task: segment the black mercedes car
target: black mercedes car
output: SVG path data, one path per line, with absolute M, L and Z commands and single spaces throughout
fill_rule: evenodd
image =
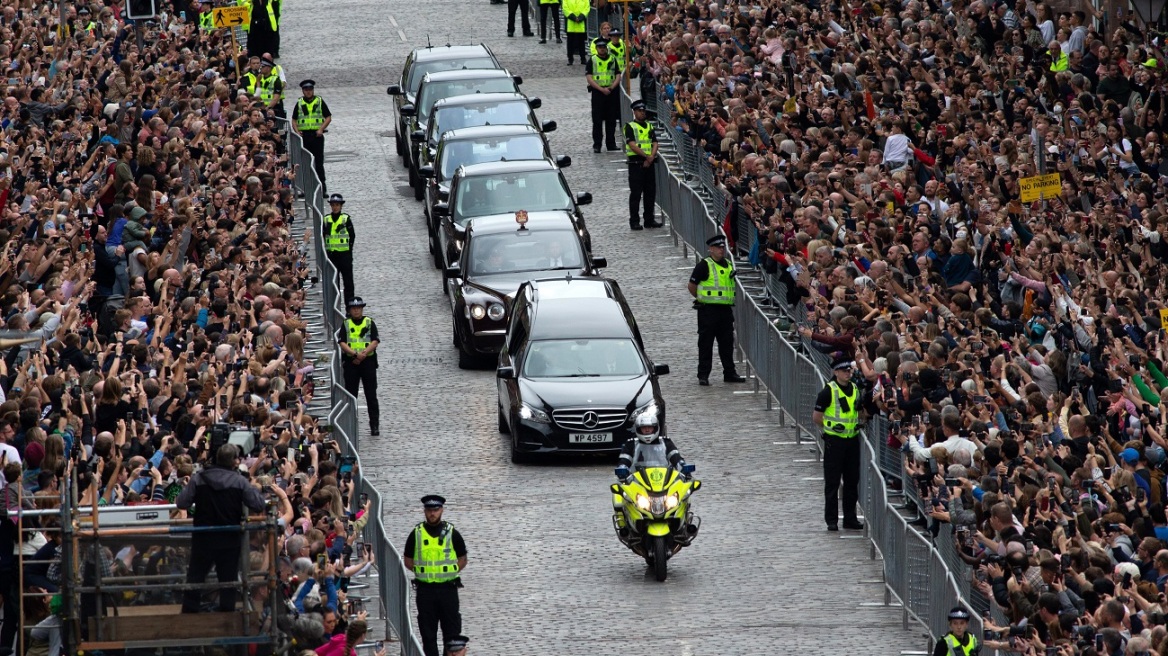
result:
M 463 248 L 464 232 L 468 221 L 476 217 L 512 213 L 523 209 L 531 214 L 550 212 L 568 215 L 583 242 L 586 253 L 591 251 L 591 237 L 586 228 L 580 207 L 591 203 L 593 197 L 586 191 L 573 196 L 562 173 L 556 163 L 549 160 L 525 160 L 474 164 L 457 168 L 451 181 L 449 201 L 436 203 L 433 209 L 436 245 L 444 269 L 457 263 Z
M 493 361 L 502 345 L 507 326 L 508 308 L 512 296 L 521 284 L 530 279 L 568 273 L 575 277 L 595 275 L 608 264 L 605 259 L 590 257 L 570 215 L 564 212 L 518 212 L 474 218 L 467 227 L 465 247 L 458 265 L 444 269 L 444 282 L 449 288 L 454 345 L 459 349 L 459 368 L 472 368 Z
M 528 282 L 517 291 L 512 306 L 508 332 L 499 355 L 497 373 L 499 430 L 511 435 L 511 461 L 521 462 L 536 454 L 559 452 L 575 454 L 616 454 L 627 440 L 635 438 L 634 421 L 645 414 L 656 416 L 665 434 L 665 407 L 657 377 L 669 373 L 668 365 L 653 363 L 645 353 L 635 320 L 616 282 L 600 278 L 584 279 L 566 278 Z
M 406 58 L 398 83 L 390 85 L 387 89 L 387 94 L 394 97 L 394 109 L 396 124 L 396 143 L 397 153 L 405 162 L 408 155 L 409 139 L 405 119 L 400 110 L 403 105 L 413 104 L 423 78 L 427 73 L 448 70 L 471 69 L 502 69 L 503 67 L 490 49 L 484 44 L 454 46 L 447 44 L 442 46 L 427 46 L 415 48 Z
M 416 103 L 404 105 L 399 110 L 406 118 L 407 134 L 426 133 L 431 110 L 436 102 L 445 98 L 474 94 L 495 93 L 518 93 L 522 78 L 500 69 L 467 69 L 429 73 L 424 77 L 416 95 Z M 419 144 L 412 143 L 408 153 L 409 184 L 413 187 L 416 201 L 423 198 L 423 181 L 418 177 L 419 154 Z M 529 99 L 528 105 L 536 109 L 540 104 L 539 99 Z
M 422 166 L 419 173 L 424 182 L 424 212 L 428 227 L 429 247 L 436 267 L 442 268 L 443 261 L 437 236 L 438 223 L 432 209 L 436 203 L 449 201 L 450 182 L 459 167 L 488 162 L 553 159 L 545 138 L 539 130 L 530 125 L 490 125 L 448 131 L 440 138 L 432 164 Z M 555 159 L 557 167 L 564 168 L 570 166 L 571 158 L 566 155 Z

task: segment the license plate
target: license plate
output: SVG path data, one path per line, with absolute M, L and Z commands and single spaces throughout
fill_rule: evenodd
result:
M 569 443 L 576 443 L 591 444 L 602 443 L 611 443 L 613 440 L 613 433 L 605 432 L 603 433 L 569 433 Z

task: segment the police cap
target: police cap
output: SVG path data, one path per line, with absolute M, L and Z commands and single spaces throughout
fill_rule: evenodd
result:
M 948 620 L 952 621 L 959 620 L 968 621 L 971 616 L 969 612 L 963 608 L 959 607 L 954 607 L 948 614 Z
M 366 304 L 361 297 L 355 296 L 346 303 L 347 308 L 361 307 L 365 307 Z
M 455 652 L 466 648 L 466 647 L 470 639 L 465 636 L 459 635 L 450 639 L 445 642 L 445 650 L 448 652 Z
M 598 38 L 595 42 L 595 46 L 599 48 L 599 47 L 603 47 L 607 48 L 609 45 L 608 39 L 602 38 Z
M 630 106 L 633 111 L 639 110 L 646 111 L 647 109 L 646 103 L 642 100 L 637 100 L 632 102 Z
M 265 66 L 274 67 L 275 63 L 271 57 L 267 56 L 263 56 L 261 59 L 261 66 Z
M 300 88 L 305 89 L 314 89 L 315 85 L 315 81 L 311 79 L 307 79 L 300 82 Z
M 442 508 L 446 502 L 445 498 L 439 495 L 427 495 L 421 498 L 421 501 L 424 507 L 428 509 L 433 509 Z
M 622 34 L 621 30 L 617 29 L 612 29 L 609 33 L 609 37 L 612 38 L 617 38 L 621 36 L 622 36 Z
M 329 204 L 344 204 L 345 201 L 342 195 L 338 193 L 333 193 L 335 194 L 330 195 L 328 200 Z
M 835 359 L 832 364 L 832 370 L 849 370 L 854 368 L 854 361 L 850 358 L 840 356 Z
M 716 235 L 710 238 L 706 241 L 707 246 L 714 247 L 720 247 L 724 248 L 726 245 L 726 237 L 723 235 Z

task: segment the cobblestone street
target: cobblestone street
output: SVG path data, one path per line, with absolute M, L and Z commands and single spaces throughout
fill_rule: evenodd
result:
M 448 497 L 446 517 L 462 531 L 470 551 L 462 599 L 464 626 L 474 656 L 589 655 L 624 653 L 715 656 L 737 654 L 897 654 L 926 647 L 921 629 L 902 630 L 900 607 L 884 607 L 879 561 L 869 560 L 869 543 L 856 535 L 826 533 L 822 524 L 822 474 L 810 444 L 799 446 L 751 385 L 723 386 L 717 364 L 709 389 L 696 385 L 696 319 L 685 285 L 692 265 L 665 230 L 628 232 L 626 171 L 620 153 L 593 154 L 582 66 L 567 67 L 564 46 L 505 36 L 506 6 L 476 2 L 343 0 L 326 5 L 288 2 L 281 32 L 291 108 L 301 79 L 313 78 L 334 115 L 325 146 L 329 191 L 342 193 L 356 227 L 356 285 L 381 333 L 380 363 L 381 437 L 372 439 L 362 411 L 361 457 L 391 511 L 384 518 L 399 549 L 422 513 L 418 497 L 433 492 Z M 669 410 L 669 432 L 704 483 L 693 502 L 703 521 L 700 537 L 670 561 L 669 581 L 656 583 L 642 561 L 618 543 L 611 524 L 612 461 L 512 465 L 505 437 L 497 432 L 494 371 L 460 371 L 451 341 L 450 307 L 441 290 L 441 274 L 430 265 L 421 203 L 413 201 L 394 143 L 392 104 L 384 88 L 397 80 L 406 54 L 428 40 L 435 44 L 485 42 L 512 72 L 524 76 L 523 92 L 544 99 L 537 115 L 560 126 L 549 138 L 554 153 L 573 156 L 567 176 L 574 192 L 591 191 L 596 202 L 584 208 L 596 255 L 608 258 L 607 274 L 620 282 L 631 304 L 652 360 L 673 368 L 660 382 Z

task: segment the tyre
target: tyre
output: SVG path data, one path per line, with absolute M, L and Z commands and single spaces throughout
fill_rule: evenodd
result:
M 407 164 L 408 168 L 408 182 L 410 186 L 415 189 L 415 197 L 417 194 L 417 190 L 420 185 L 418 178 L 415 173 L 414 166 Z
M 395 131 L 395 136 L 396 154 L 404 158 L 406 154 L 404 143 L 402 137 L 402 132 L 400 123 Z
M 441 271 L 443 265 L 439 250 L 435 240 L 432 236 L 430 239 L 430 250 L 433 266 Z
M 530 463 L 532 459 L 532 455 L 518 450 L 513 441 L 511 445 L 510 456 L 511 462 L 514 464 L 523 464 Z
M 478 359 L 473 355 L 466 352 L 461 348 L 459 348 L 458 365 L 460 369 L 467 370 L 477 369 Z
M 655 577 L 657 581 L 662 582 L 666 580 L 667 576 L 667 561 L 666 538 L 663 536 L 653 538 L 652 552 L 653 556 L 652 565 Z
M 503 434 L 510 434 L 510 428 L 507 423 L 501 404 L 498 408 L 498 431 Z
M 424 199 L 425 183 L 418 175 L 416 178 L 416 183 L 414 187 L 414 199 L 417 201 L 421 201 Z

